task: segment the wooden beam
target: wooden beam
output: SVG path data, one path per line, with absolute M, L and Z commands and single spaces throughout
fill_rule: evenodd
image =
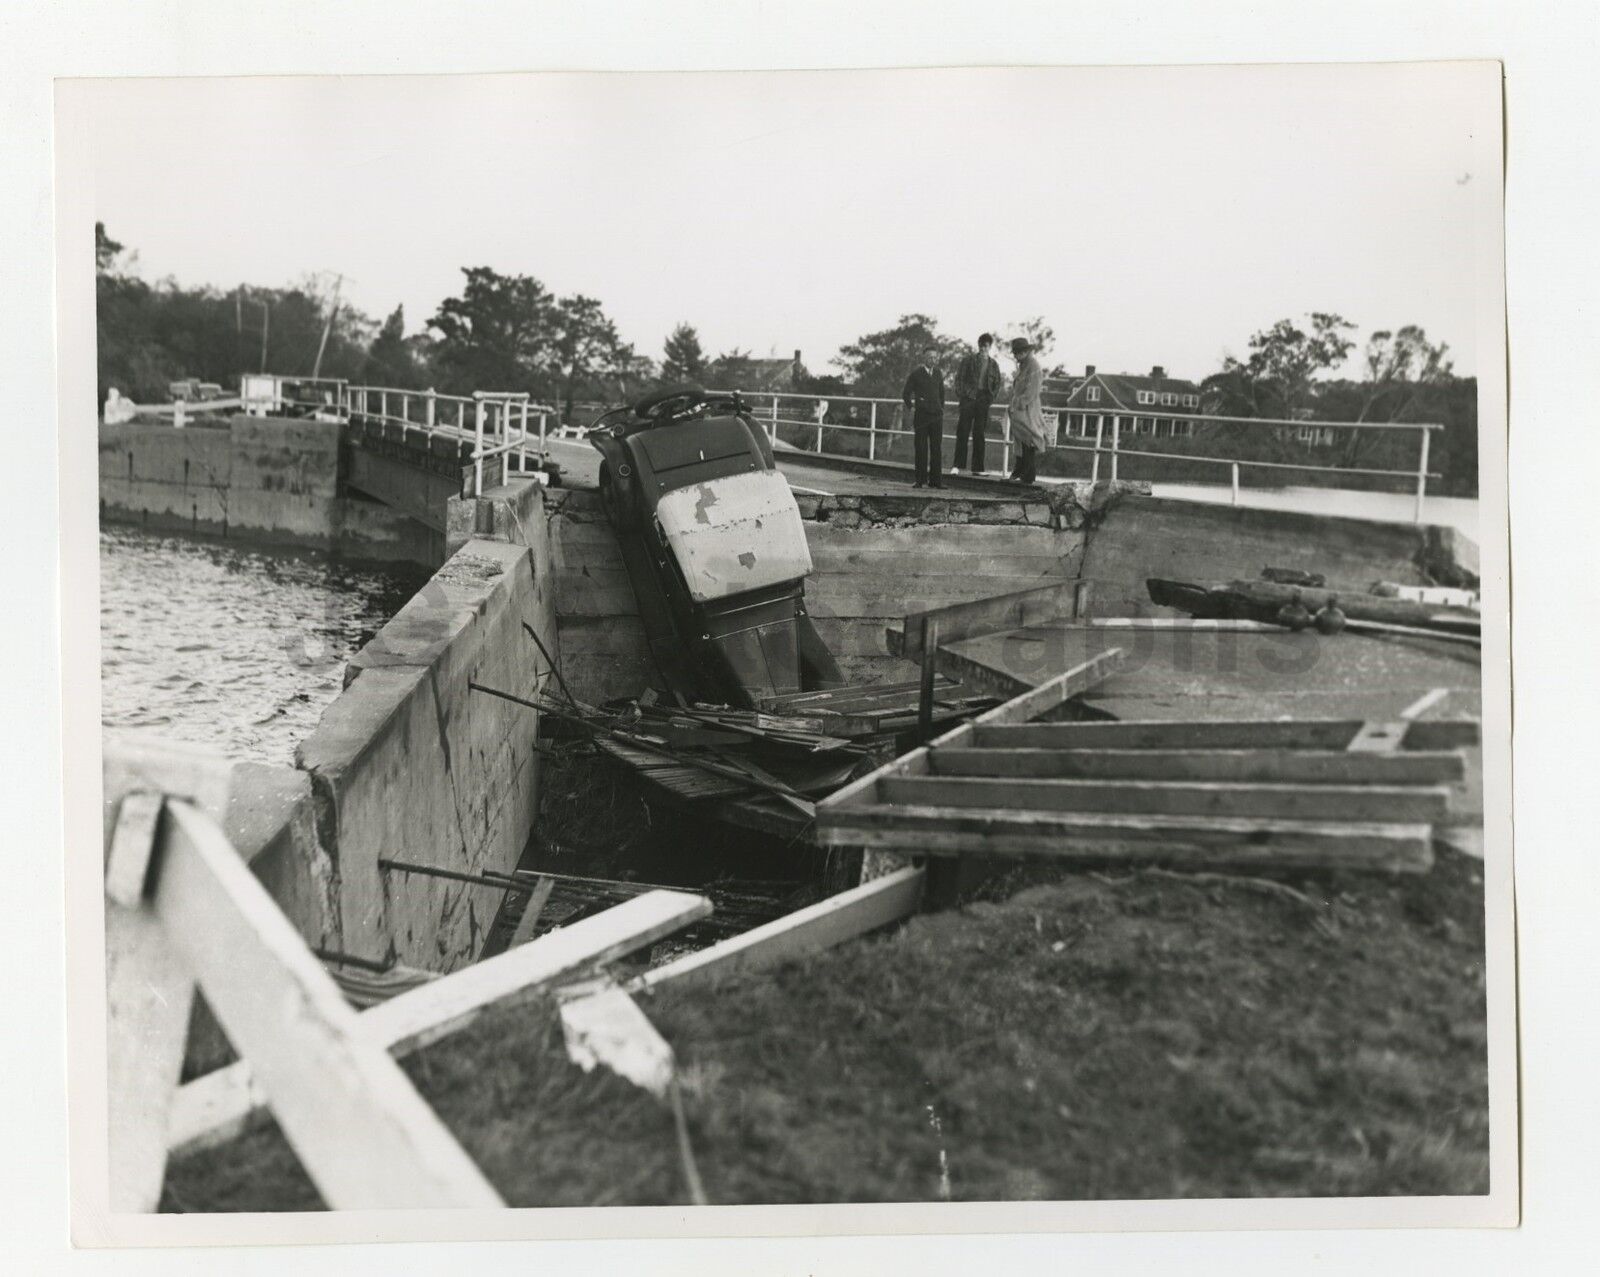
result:
M 538 922 L 555 884 L 555 879 L 546 876 L 539 878 L 535 887 L 524 903 L 524 908 L 509 944 L 508 948 L 519 947 L 532 939 Z
M 820 951 L 907 917 L 918 910 L 926 879 L 922 868 L 908 867 L 868 882 L 719 943 L 667 963 L 640 976 L 627 987 L 634 992 L 646 992 L 686 979 L 760 970 L 790 958 Z
M 930 773 L 935 776 L 997 776 L 1049 778 L 1183 780 L 1326 784 L 1433 784 L 1457 782 L 1465 776 L 1465 760 L 1459 752 L 1399 752 L 1383 755 L 1327 750 L 1271 750 L 982 748 L 957 746 L 937 748 L 929 753 Z
M 135 889 L 129 885 L 128 860 L 111 877 L 123 877 L 122 884 L 109 881 L 105 912 L 106 978 L 106 1143 L 108 1154 L 108 1205 L 116 1212 L 151 1212 L 157 1208 L 165 1174 L 167 1121 L 181 1074 L 195 989 L 193 974 L 170 943 L 146 897 L 150 887 L 148 864 Z M 137 735 L 108 731 L 102 756 L 104 807 L 103 832 L 109 870 L 125 804 L 136 794 L 179 796 L 198 804 L 219 820 L 226 814 L 233 767 L 200 747 L 151 743 Z M 130 817 L 141 824 L 150 812 L 140 813 L 137 804 Z
M 599 966 L 710 914 L 712 905 L 704 897 L 669 891 L 653 891 L 398 996 L 360 1015 L 361 1030 L 378 1045 L 400 1056 L 449 1034 L 498 1001 L 527 996 L 585 969 Z M 247 1062 L 239 1062 L 195 1079 L 177 1090 L 168 1131 L 169 1150 L 175 1155 L 219 1144 L 243 1131 L 264 1098 Z
M 993 726 L 1028 722 L 1055 708 L 1069 699 L 1109 679 L 1122 665 L 1125 655 L 1123 649 L 1114 647 L 1106 650 L 995 707 L 972 720 L 975 727 L 980 731 Z
M 389 1055 L 358 1028 L 358 1016 L 214 821 L 183 801 L 166 804 L 170 826 L 152 902 L 167 937 L 188 965 L 233 1046 L 247 1059 L 285 1135 L 330 1209 L 493 1207 L 504 1203 Z
M 1239 818 L 1019 811 L 941 806 L 887 806 L 847 808 L 832 814 L 827 825 L 819 820 L 818 839 L 822 845 L 855 846 L 941 856 L 981 853 L 1088 863 L 1161 863 L 1198 868 L 1239 867 L 1299 869 L 1330 868 L 1423 872 L 1432 864 L 1430 827 L 1425 824 L 1336 823 Z
M 1410 722 L 1403 744 L 1406 750 L 1450 750 L 1476 746 L 1481 743 L 1481 730 L 1479 721 L 1467 719 L 1418 719 Z
M 1270 784 L 1202 781 L 1069 779 L 1033 779 L 930 776 L 885 778 L 879 785 L 878 800 L 885 804 L 1009 809 L 1030 812 L 1089 812 L 1339 821 L 1354 818 L 1379 822 L 1429 822 L 1443 819 L 1448 813 L 1449 791 L 1443 787 L 1364 785 L 1359 786 Z
M 602 964 L 651 943 L 711 914 L 712 902 L 701 896 L 676 891 L 652 891 L 495 957 L 460 970 L 372 1009 L 363 1018 L 364 1027 L 380 1042 L 402 1055 L 448 1035 L 492 1004 L 530 994 L 579 969 Z
M 1297 749 L 1345 750 L 1364 724 L 1362 720 L 1214 720 L 1190 721 L 1153 719 L 1010 725 L 979 725 L 974 738 L 977 747 L 1071 749 Z M 1458 741 L 1476 737 L 1476 723 L 1446 728 L 1444 720 L 1413 722 L 1404 743 L 1409 747 L 1430 750 L 1450 748 Z M 1419 740 L 1418 729 L 1428 729 Z
M 1063 581 L 1035 588 L 908 614 L 900 632 L 903 637 L 901 655 L 908 659 L 919 659 L 927 649 L 924 638 L 924 626 L 930 622 L 936 624 L 940 641 L 947 643 L 970 637 L 1000 632 L 1076 615 L 1077 581 Z

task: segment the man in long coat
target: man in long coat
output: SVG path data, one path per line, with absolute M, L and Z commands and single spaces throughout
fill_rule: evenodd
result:
M 923 351 L 923 361 L 909 373 L 903 391 L 903 404 L 911 420 L 914 435 L 915 487 L 942 488 L 941 462 L 944 390 L 943 376 L 938 366 L 938 348 L 930 343 Z
M 968 463 L 968 442 L 970 434 L 970 472 L 976 475 L 985 469 L 985 436 L 990 406 L 1004 383 L 998 365 L 989 352 L 993 343 L 992 334 L 984 333 L 979 337 L 977 350 L 962 359 L 957 370 L 955 388 L 960 410 L 956 438 L 953 472 Z
M 1041 401 L 1043 378 L 1042 370 L 1026 338 L 1015 338 L 1011 344 L 1011 351 L 1017 363 L 1008 410 L 1012 440 L 1017 449 L 1017 458 L 1010 478 L 1019 482 L 1032 485 L 1037 479 L 1037 457 L 1046 445 L 1045 426 Z

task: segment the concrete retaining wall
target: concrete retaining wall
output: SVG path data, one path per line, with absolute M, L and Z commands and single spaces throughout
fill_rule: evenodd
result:
M 1152 575 L 1197 581 L 1256 576 L 1267 565 L 1322 572 L 1332 581 L 1361 588 L 1380 578 L 1410 584 L 1466 571 L 1459 548 L 1440 529 L 1153 499 L 1146 484 L 1124 483 L 1114 488 L 1063 484 L 1045 503 L 902 493 L 867 496 L 797 495 L 815 565 L 805 593 L 819 632 L 852 682 L 882 682 L 914 678 L 915 667 L 888 654 L 884 630 L 912 611 L 1027 589 L 1056 580 L 1092 579 L 1091 610 L 1101 616 L 1157 615 L 1143 582 Z M 616 541 L 592 493 L 552 492 L 545 503 L 563 672 L 577 695 L 592 702 L 639 693 L 656 679 Z
M 550 625 L 530 548 L 506 542 L 470 539 L 348 666 L 348 686 L 297 751 L 296 763 L 309 773 L 322 820 L 338 850 L 340 922 L 347 951 L 437 970 L 450 970 L 475 958 L 503 897 L 499 890 L 379 869 L 380 858 L 468 872 L 509 871 L 518 862 L 531 830 L 537 795 L 536 712 L 468 688 L 469 680 L 525 697 L 541 687 L 548 671 L 521 625 Z
M 365 559 L 404 559 L 434 565 L 442 560 L 442 537 L 387 506 L 347 495 L 342 485 L 341 423 L 237 416 L 220 425 L 194 425 L 179 430 L 166 423 L 140 421 L 99 426 L 99 483 L 101 518 L 167 530 L 214 535 L 266 544 L 314 547 Z

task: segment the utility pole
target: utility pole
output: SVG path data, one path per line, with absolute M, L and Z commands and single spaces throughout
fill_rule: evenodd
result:
M 261 363 L 260 372 L 264 374 L 267 370 L 268 346 L 268 334 L 270 315 L 270 303 L 264 299 L 260 302 L 263 313 L 262 342 Z
M 312 375 L 313 380 L 318 378 L 323 357 L 331 329 L 338 310 L 340 289 L 342 282 L 342 274 L 336 273 L 332 300 L 319 344 Z

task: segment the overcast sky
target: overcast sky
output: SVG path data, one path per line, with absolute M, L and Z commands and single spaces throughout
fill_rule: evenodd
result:
M 597 295 L 639 351 L 659 359 L 663 337 L 681 319 L 696 325 L 710 353 L 738 346 L 786 356 L 796 349 L 820 372 L 843 343 L 918 310 L 963 336 L 1040 314 L 1058 333 L 1051 361 L 1135 373 L 1157 363 L 1198 380 L 1277 318 L 1333 309 L 1369 330 L 1415 323 L 1451 345 L 1459 372 L 1474 372 L 1474 238 L 1494 233 L 1473 167 L 1488 138 L 1474 135 L 1468 91 L 1485 83 L 1457 64 L 1431 66 L 799 73 L 106 81 L 95 88 L 95 207 L 112 236 L 137 252 L 146 279 L 170 274 L 186 285 L 286 284 L 313 270 L 344 272 L 346 297 L 377 319 L 403 302 L 409 332 L 420 328 L 470 264 L 535 275 L 556 291 Z

